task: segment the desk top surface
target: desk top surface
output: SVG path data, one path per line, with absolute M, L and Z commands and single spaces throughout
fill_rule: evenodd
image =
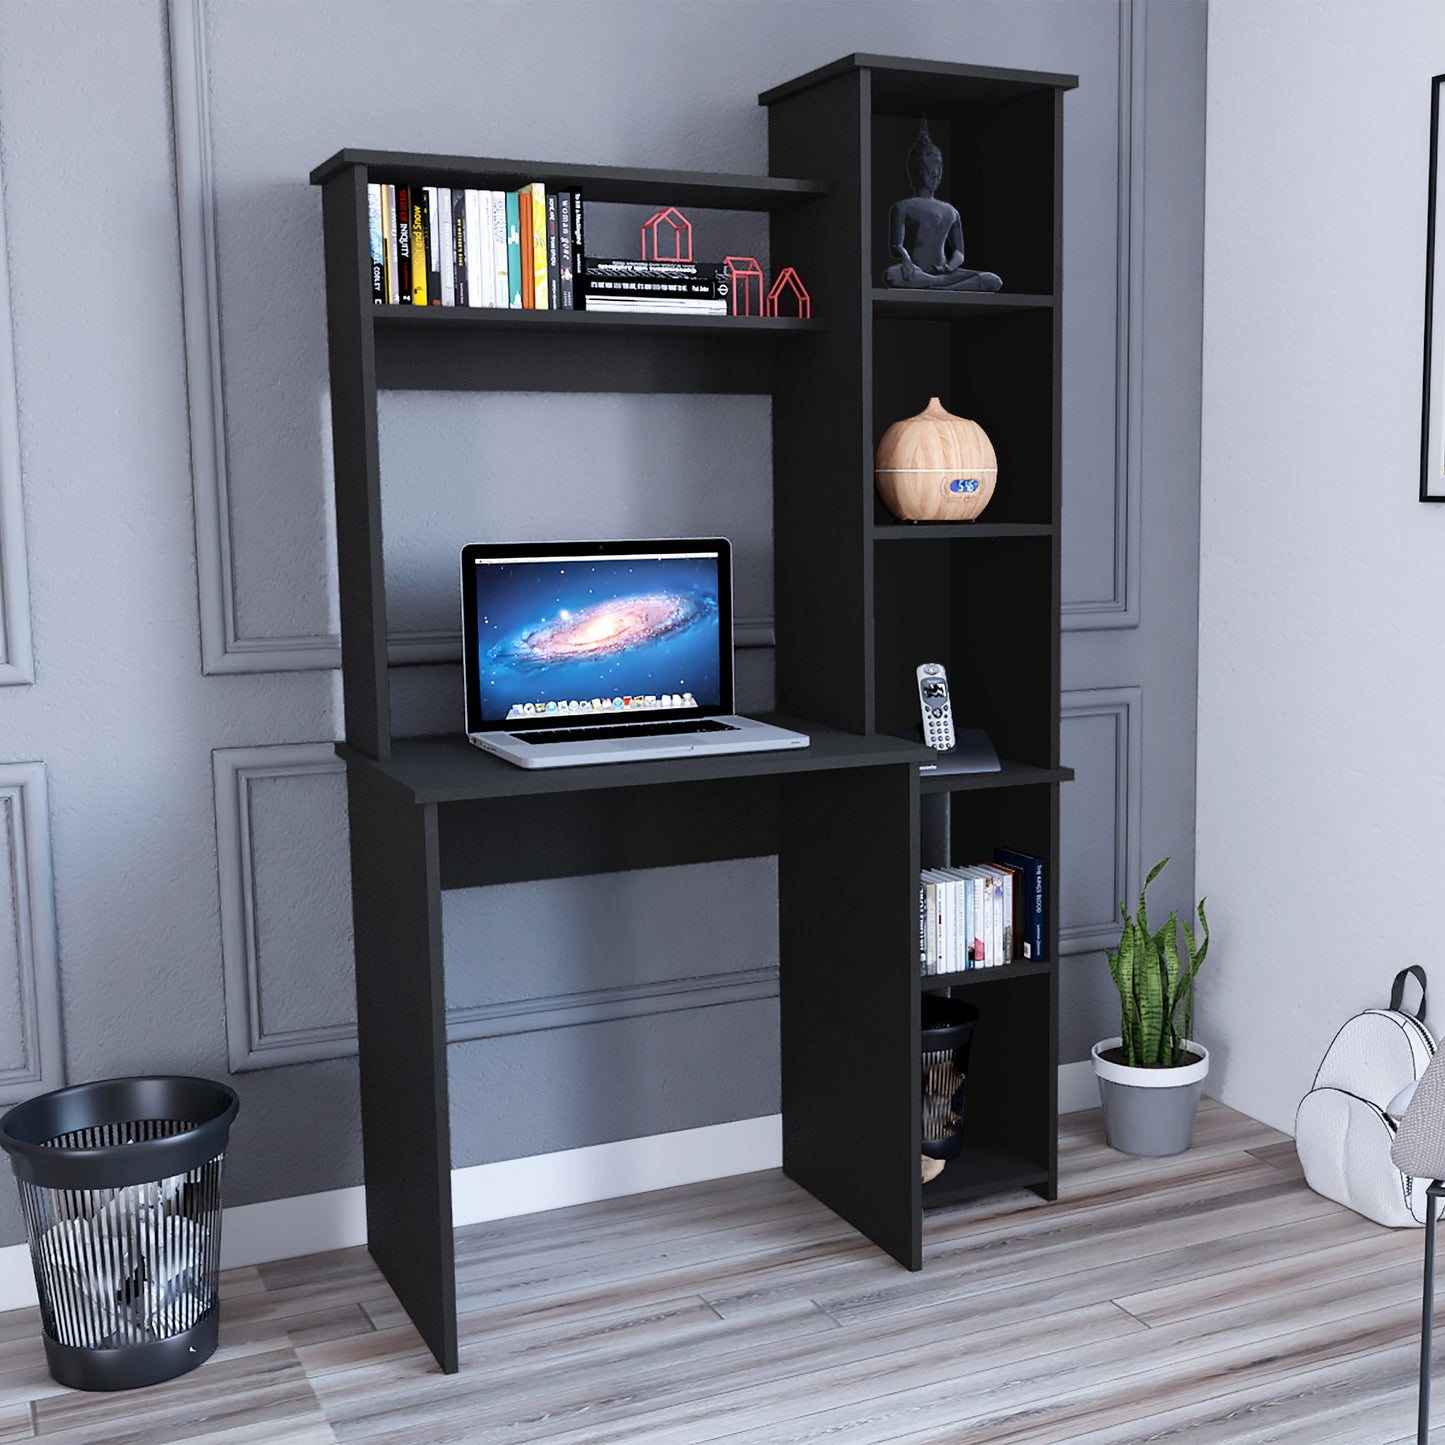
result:
M 809 748 L 546 769 L 523 769 L 478 749 L 458 733 L 394 739 L 391 759 L 377 762 L 338 742 L 337 753 L 350 764 L 373 770 L 408 790 L 416 803 L 435 803 L 711 780 L 918 763 L 934 755 L 920 744 L 885 736 L 863 736 L 776 715 L 765 715 L 766 720 L 810 735 Z

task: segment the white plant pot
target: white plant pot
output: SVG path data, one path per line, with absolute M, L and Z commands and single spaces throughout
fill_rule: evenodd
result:
M 1186 1039 L 1185 1048 L 1200 1056 L 1196 1062 L 1177 1068 L 1136 1068 L 1103 1059 L 1104 1051 L 1122 1046 L 1121 1036 L 1096 1042 L 1091 1052 L 1093 1068 L 1099 1083 L 1107 1140 L 1112 1148 L 1131 1155 L 1159 1157 L 1183 1153 L 1189 1146 L 1198 1100 L 1209 1069 L 1209 1053 L 1202 1045 Z

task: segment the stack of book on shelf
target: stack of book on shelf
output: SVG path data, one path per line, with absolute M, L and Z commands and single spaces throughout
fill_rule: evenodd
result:
M 372 298 L 377 305 L 454 306 L 566 310 L 575 309 L 575 259 L 583 255 L 583 210 L 581 193 L 533 183 L 515 192 L 400 184 L 368 185 Z
M 1043 863 L 1040 858 L 1011 849 L 995 849 L 992 862 L 964 867 L 923 870 L 920 879 L 920 963 L 922 975 L 950 974 L 1008 964 L 1016 960 L 1036 961 L 1043 959 Z
M 603 312 L 699 315 L 727 315 L 730 284 L 721 263 L 664 260 L 640 260 L 587 258 L 578 282 L 584 310 Z

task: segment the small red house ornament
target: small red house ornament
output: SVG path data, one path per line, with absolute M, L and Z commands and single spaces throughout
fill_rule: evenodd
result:
M 796 314 L 799 319 L 806 319 L 810 317 L 810 297 L 793 267 L 786 267 L 777 277 L 767 296 L 766 315 L 776 318 L 779 314 L 779 300 L 785 288 L 792 292 L 796 306 Z
M 641 227 L 642 260 L 692 262 L 692 229 L 690 224 L 676 208 L 670 206 L 654 213 Z M 652 254 L 648 256 L 650 236 Z
M 757 260 L 751 257 L 727 256 L 724 261 L 731 290 L 730 312 L 734 316 L 760 316 L 764 315 L 763 302 L 763 273 Z

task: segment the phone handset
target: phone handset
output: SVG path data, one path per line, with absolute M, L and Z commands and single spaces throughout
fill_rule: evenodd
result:
M 917 666 L 916 673 L 925 743 L 939 752 L 950 751 L 956 743 L 946 672 L 941 664 L 927 663 Z

